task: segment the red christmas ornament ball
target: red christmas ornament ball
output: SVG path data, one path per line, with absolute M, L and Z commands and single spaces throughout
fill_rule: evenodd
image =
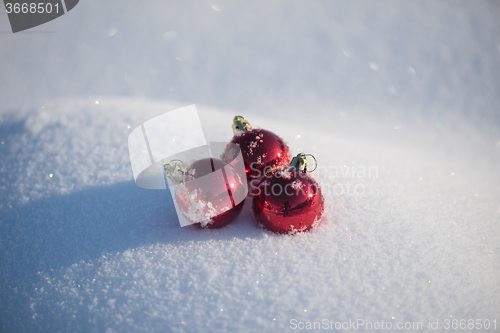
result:
M 270 131 L 262 129 L 251 129 L 244 131 L 239 131 L 232 139 L 230 143 L 238 145 L 241 150 L 246 174 L 250 192 L 256 188 L 263 175 L 265 170 L 279 166 L 288 164 L 291 159 L 290 149 L 282 138 Z M 225 153 L 222 158 L 225 160 Z
M 188 168 L 185 189 L 190 194 L 188 195 L 179 187 L 176 188 L 176 194 L 175 198 L 177 206 L 184 218 L 191 222 L 198 227 L 211 229 L 225 226 L 234 220 L 240 213 L 244 204 L 244 200 L 237 202 L 239 198 L 243 198 L 247 195 L 243 178 L 234 170 L 232 166 L 219 159 L 213 158 L 205 158 L 195 162 Z M 202 177 L 207 177 L 200 181 L 194 181 Z M 214 172 L 218 170 L 222 170 L 222 172 Z M 192 207 L 194 202 L 196 208 Z
M 324 199 L 322 195 L 320 187 L 315 180 L 304 172 L 300 171 L 293 167 L 286 167 L 280 170 L 276 170 L 265 176 L 261 181 L 252 202 L 252 211 L 257 222 L 273 232 L 290 234 L 307 231 L 318 225 L 324 210 Z

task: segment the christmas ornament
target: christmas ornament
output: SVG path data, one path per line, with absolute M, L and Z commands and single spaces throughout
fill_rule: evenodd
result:
M 185 168 L 184 164 L 180 161 L 174 160 L 165 165 L 166 174 L 176 185 L 174 198 L 176 205 L 182 216 L 191 223 L 203 228 L 219 228 L 225 226 L 235 219 L 240 212 L 244 204 L 244 200 L 235 204 L 235 198 L 241 198 L 246 196 L 246 186 L 245 181 L 234 169 L 231 165 L 219 159 L 213 158 L 204 158 L 193 163 L 189 168 Z
M 324 201 L 319 184 L 307 173 L 314 171 L 316 167 L 312 170 L 308 172 L 307 165 L 307 156 L 311 156 L 316 161 L 313 155 L 300 153 L 292 159 L 292 161 L 289 166 L 275 167 L 265 174 L 258 187 L 253 197 L 252 208 L 254 216 L 258 223 L 270 230 L 277 233 L 293 233 L 306 231 L 318 225 L 324 210 Z
M 282 165 L 286 165 L 291 161 L 291 156 L 289 148 L 282 138 L 270 131 L 257 128 L 253 129 L 246 119 L 241 116 L 235 116 L 232 127 L 234 136 L 230 142 L 239 146 L 242 152 L 245 170 L 249 187 L 249 192 L 253 193 L 264 174 L 264 170 L 276 167 Z M 232 153 L 229 145 L 221 158 L 226 161 L 231 160 Z

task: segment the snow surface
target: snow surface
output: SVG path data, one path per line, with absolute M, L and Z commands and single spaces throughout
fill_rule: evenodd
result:
M 12 332 L 290 332 L 290 320 L 307 321 L 364 319 L 375 322 L 423 322 L 425 332 L 429 320 L 485 318 L 500 321 L 500 38 L 500 5 L 493 2 L 269 2 L 155 2 L 109 1 L 105 2 L 82 1 L 67 15 L 25 33 L 10 35 L 6 17 L 0 16 L 0 117 L 0 331 Z M 320 168 L 313 173 L 323 189 L 327 206 L 321 226 L 307 234 L 277 235 L 256 227 L 248 201 L 238 219 L 219 231 L 179 226 L 169 191 L 139 189 L 133 182 L 126 139 L 135 127 L 159 114 L 196 102 L 208 141 L 230 140 L 231 122 L 235 114 L 243 114 L 252 124 L 275 132 L 287 141 L 293 153 L 314 153 Z

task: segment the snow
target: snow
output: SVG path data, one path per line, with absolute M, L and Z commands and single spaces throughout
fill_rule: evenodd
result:
M 428 331 L 428 322 L 438 320 L 442 331 L 445 319 L 487 319 L 500 321 L 500 247 L 500 97 L 499 4 L 486 2 L 335 2 L 258 2 L 245 4 L 220 1 L 204 2 L 110 2 L 81 1 L 69 14 L 32 30 L 55 33 L 0 34 L 0 101 L 0 332 L 282 332 L 290 330 L 292 318 L 300 322 L 366 320 L 374 322 L 422 322 L 424 331 Z M 248 200 L 236 221 L 218 231 L 179 226 L 170 192 L 166 190 L 144 190 L 134 184 L 127 146 L 128 135 L 139 125 L 166 112 L 195 103 L 208 141 L 229 141 L 233 116 L 242 114 L 252 125 L 276 132 L 289 144 L 292 154 L 311 153 L 318 159 L 318 169 L 312 173 L 321 186 L 326 201 L 324 218 L 314 231 L 290 236 L 273 234 L 255 225 Z M 0 30 L 9 31 L 6 16 L 0 19 Z

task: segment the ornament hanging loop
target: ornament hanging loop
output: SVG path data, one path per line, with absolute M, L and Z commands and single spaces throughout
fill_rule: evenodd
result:
M 232 128 L 233 130 L 233 134 L 235 134 L 239 131 L 244 132 L 248 131 L 252 129 L 252 127 L 248 121 L 242 116 L 235 116 L 233 120 Z
M 164 165 L 164 169 L 168 176 L 174 183 L 188 198 L 192 206 L 195 211 L 197 209 L 195 203 L 192 198 L 189 192 L 186 188 L 186 179 L 188 175 L 188 171 L 183 161 L 176 159 L 171 160 L 171 161 Z
M 310 154 L 305 154 L 306 157 L 309 156 L 313 158 L 314 159 L 315 165 L 314 169 L 306 171 L 308 172 L 312 172 L 316 170 L 317 169 L 317 165 L 318 165 L 317 161 L 314 155 Z
M 177 185 L 180 183 L 184 184 L 186 179 L 187 173 L 187 169 L 183 161 L 176 159 L 171 160 L 171 161 L 164 165 L 164 169 L 166 172 L 168 177 Z
M 317 167 L 317 161 L 313 154 L 298 153 L 295 157 L 294 156 L 290 164 L 290 167 L 292 167 L 299 171 L 306 173 L 309 172 L 313 172 Z M 307 156 L 311 156 L 314 160 L 315 162 L 315 166 L 313 170 L 308 170 L 308 165 Z

